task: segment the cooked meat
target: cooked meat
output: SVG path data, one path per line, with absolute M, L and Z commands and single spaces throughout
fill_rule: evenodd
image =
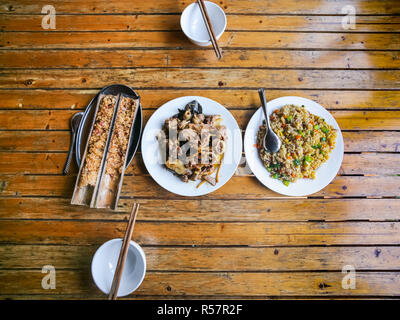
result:
M 215 186 L 216 182 L 216 178 L 214 177 L 212 177 L 208 175 L 204 176 L 203 175 L 203 179 L 210 183 L 211 185 Z
M 165 154 L 165 166 L 179 176 L 185 182 L 199 180 L 206 181 L 213 185 L 216 184 L 217 179 L 210 176 L 221 163 L 225 150 L 227 135 L 225 126 L 221 125 L 222 119 L 220 115 L 204 115 L 200 104 L 196 101 L 192 101 L 183 108 L 173 117 L 166 119 L 162 130 L 157 136 L 161 149 Z

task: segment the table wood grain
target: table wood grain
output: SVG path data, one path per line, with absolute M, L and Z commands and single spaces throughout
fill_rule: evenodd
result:
M 282 298 L 400 298 L 400 6 L 397 0 L 304 0 L 229 0 L 216 1 L 227 13 L 228 27 L 219 42 L 224 52 L 223 60 L 218 61 L 212 49 L 195 47 L 185 37 L 179 27 L 180 12 L 192 1 L 182 0 L 57 1 L 54 5 L 57 13 L 55 30 L 43 30 L 41 10 L 49 1 L 0 0 L 0 299 L 102 299 L 106 297 L 95 287 L 90 274 L 91 257 L 103 241 L 123 236 L 128 214 L 135 200 L 141 204 L 133 239 L 142 245 L 147 256 L 148 270 L 142 286 L 126 299 L 219 298 L 277 299 Z M 113 212 L 69 205 L 78 168 L 74 163 L 68 176 L 61 175 L 70 142 L 69 121 L 73 114 L 83 109 L 100 88 L 113 83 L 123 83 L 133 87 L 141 94 L 145 123 L 157 107 L 171 99 L 185 95 L 200 95 L 215 99 L 229 109 L 243 130 L 259 104 L 256 88 L 266 87 L 269 99 L 289 95 L 296 95 L 314 100 L 329 109 L 343 130 L 345 149 L 343 164 L 337 177 L 323 190 L 309 197 L 289 198 L 265 189 L 247 168 L 244 158 L 236 174 L 225 186 L 213 193 L 199 198 L 182 198 L 161 189 L 146 172 L 140 150 L 126 173 L 118 212 Z M 53 265 L 56 269 L 56 289 L 44 290 L 41 286 L 43 265 Z M 356 289 L 342 289 L 342 267 L 351 264 L 356 270 Z M 342 28 L 342 7 L 352 5 L 356 10 L 356 29 Z

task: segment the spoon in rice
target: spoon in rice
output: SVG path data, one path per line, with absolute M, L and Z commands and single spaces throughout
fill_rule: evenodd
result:
M 281 146 L 281 141 L 277 135 L 275 134 L 271 128 L 270 122 L 267 109 L 267 104 L 265 94 L 265 92 L 263 88 L 262 88 L 258 90 L 266 122 L 267 126 L 267 130 L 265 136 L 264 134 L 263 143 L 263 147 L 265 150 L 273 153 L 278 152 Z

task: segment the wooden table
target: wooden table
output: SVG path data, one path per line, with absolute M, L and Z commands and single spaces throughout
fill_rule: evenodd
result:
M 192 1 L 185 0 L 53 1 L 56 11 L 56 30 L 42 30 L 42 6 L 52 3 L 47 0 L 1 0 L 0 5 L 1 22 L 0 47 L 0 197 L 0 298 L 105 298 L 93 283 L 90 273 L 91 258 L 97 247 L 110 238 L 122 237 L 128 213 L 134 201 L 140 202 L 141 207 L 133 239 L 142 245 L 147 255 L 148 271 L 140 289 L 128 297 L 133 299 L 178 298 L 400 297 L 400 35 L 400 6 L 398 1 L 324 0 L 272 0 L 268 1 L 222 0 L 217 2 L 228 14 L 228 27 L 220 41 L 225 57 L 218 62 L 212 49 L 195 47 L 185 37 L 179 27 L 180 12 Z M 141 94 L 145 120 L 165 101 L 184 95 L 200 95 L 214 99 L 228 107 L 243 129 L 259 105 L 256 88 L 267 87 L 268 98 L 295 95 L 313 99 L 329 109 L 342 128 L 345 142 L 345 155 L 340 174 L 323 190 L 307 198 L 288 198 L 268 190 L 254 177 L 241 170 L 221 189 L 206 196 L 190 199 L 176 196 L 160 188 L 146 172 L 139 152 L 125 177 L 119 211 L 114 213 L 69 205 L 77 170 L 75 164 L 68 176 L 60 175 L 70 143 L 69 120 L 74 113 L 83 109 L 100 88 L 113 83 L 132 85 Z M 53 265 L 56 270 L 56 289 L 44 290 L 41 285 L 43 265 Z M 348 4 L 353 5 L 357 11 L 356 29 L 342 29 L 342 10 Z M 342 288 L 342 267 L 350 264 L 356 268 L 356 289 Z

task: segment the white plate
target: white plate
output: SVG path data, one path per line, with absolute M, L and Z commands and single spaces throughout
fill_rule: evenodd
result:
M 337 136 L 335 148 L 331 153 L 328 160 L 317 169 L 315 179 L 300 179 L 286 187 L 280 180 L 272 178 L 264 166 L 259 156 L 257 148 L 255 146 L 257 142 L 257 132 L 264 119 L 264 116 L 261 107 L 255 112 L 247 126 L 244 139 L 244 147 L 247 164 L 260 182 L 270 189 L 283 195 L 296 196 L 306 196 L 318 192 L 328 185 L 336 176 L 340 168 L 343 159 L 344 149 L 344 144 L 341 131 L 336 121 L 330 113 L 323 107 L 314 101 L 304 98 L 291 96 L 274 99 L 268 103 L 268 111 L 270 115 L 274 110 L 279 109 L 285 105 L 292 104 L 300 106 L 304 105 L 309 112 L 325 119 L 327 123 L 333 126 L 337 131 Z
M 240 162 L 242 151 L 242 137 L 240 129 L 235 119 L 227 109 L 217 102 L 207 98 L 198 96 L 186 96 L 174 99 L 166 103 L 156 110 L 148 121 L 143 132 L 141 146 L 144 163 L 148 171 L 155 181 L 165 189 L 176 194 L 184 196 L 198 196 L 210 193 L 216 190 L 225 184 L 232 176 L 235 172 Z M 228 138 L 226 144 L 226 149 L 219 175 L 219 181 L 214 187 L 208 183 L 204 183 L 198 188 L 196 188 L 200 181 L 190 181 L 186 183 L 165 168 L 161 159 L 161 154 L 156 136 L 162 129 L 165 120 L 178 113 L 178 109 L 184 108 L 186 104 L 196 99 L 202 107 L 204 115 L 221 115 L 223 120 L 221 124 L 226 126 Z

